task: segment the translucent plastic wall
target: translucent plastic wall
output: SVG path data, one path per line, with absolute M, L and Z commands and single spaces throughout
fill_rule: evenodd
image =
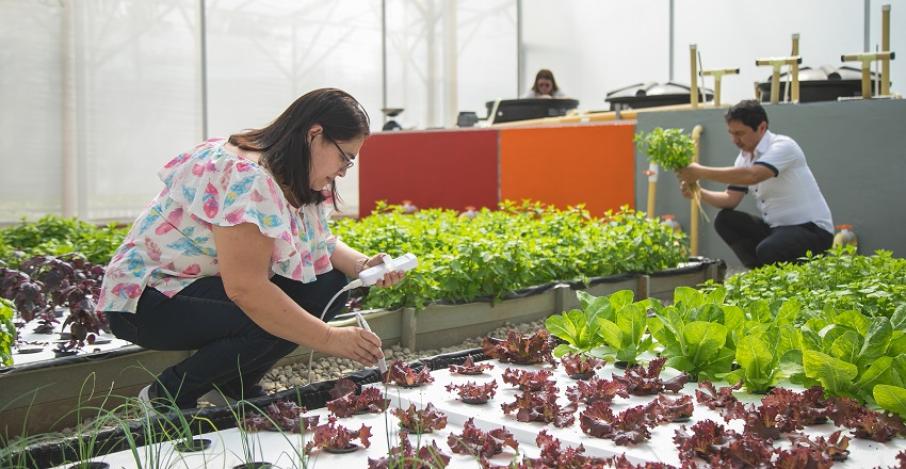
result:
M 740 75 L 724 77 L 722 81 L 722 102 L 729 103 L 754 97 L 754 82 L 767 79 L 771 73 L 770 67 L 755 67 L 755 58 L 787 56 L 791 53 L 791 34 L 799 33 L 803 65 L 818 66 L 824 65 L 841 66 L 840 54 L 861 52 L 864 46 L 866 1 L 862 0 L 763 0 L 756 2 L 716 0 L 674 0 L 673 80 L 687 85 L 690 81 L 689 44 L 697 44 L 704 69 L 741 68 Z M 551 68 L 560 86 L 568 95 L 579 99 L 581 109 L 609 109 L 609 104 L 604 102 L 606 92 L 633 84 L 652 81 L 663 82 L 670 80 L 670 0 L 627 0 L 623 1 L 571 0 L 555 4 L 538 0 L 523 0 L 523 53 L 527 87 L 539 68 Z M 872 0 L 868 2 L 869 48 L 873 52 L 881 37 L 880 19 L 882 4 L 891 4 L 891 49 L 898 53 L 906 48 L 906 3 L 895 0 Z M 903 94 L 906 90 L 906 60 L 891 60 L 892 91 Z M 704 84 L 711 89 L 714 83 L 709 77 Z M 853 67 L 860 68 L 860 63 L 848 63 Z
M 387 107 L 405 108 L 404 112 L 395 119 L 405 128 L 425 128 L 449 126 L 459 111 L 473 111 L 483 118 L 486 113 L 485 101 L 500 98 L 512 98 L 517 96 L 517 67 L 516 0 L 461 0 L 454 2 L 443 0 L 387 0 Z M 451 79 L 455 80 L 457 108 L 448 110 L 444 99 Z M 446 32 L 445 15 L 450 15 L 451 7 L 455 7 L 455 33 L 451 38 Z M 451 53 L 456 58 L 455 73 L 451 73 L 445 59 Z
M 61 192 L 62 96 L 60 67 L 61 57 L 61 12 L 54 1 L 24 1 L 0 3 L 0 16 L 3 20 L 3 26 L 0 30 L 0 63 L 0 140 L 7 143 L 6 148 L 0 152 L 0 219 L 10 219 L 22 214 L 41 212 L 59 212 L 62 208 Z
M 345 88 L 365 104 L 376 132 L 383 125 L 382 105 L 406 109 L 397 119 L 405 128 L 451 127 L 458 111 L 473 111 L 484 117 L 486 100 L 515 97 L 529 86 L 538 68 L 552 68 L 564 93 L 580 100 L 580 109 L 606 109 L 605 95 L 608 90 L 646 81 L 667 81 L 670 77 L 669 0 L 571 0 L 559 3 L 537 0 L 191 0 L 0 0 L 0 137 L 5 144 L 0 154 L 0 224 L 47 213 L 67 213 L 90 219 L 131 220 L 162 187 L 155 173 L 164 162 L 207 136 L 221 136 L 268 123 L 300 94 L 321 86 Z M 791 33 L 801 33 L 800 47 L 804 65 L 840 65 L 839 55 L 864 49 L 865 0 L 764 0 L 753 4 L 718 0 L 674 0 L 673 81 L 689 83 L 689 43 L 697 43 L 705 68 L 740 67 L 742 74 L 723 78 L 724 103 L 753 96 L 753 82 L 767 78 L 771 70 L 754 67 L 755 58 L 789 54 Z M 868 1 L 869 50 L 880 41 L 880 4 L 892 4 L 891 50 L 906 52 L 905 8 L 896 1 Z M 355 168 L 339 182 L 347 213 L 357 212 L 358 173 Z M 893 92 L 904 93 L 906 60 L 891 61 Z M 382 40 L 386 40 L 386 61 L 382 53 Z M 517 22 L 522 17 L 520 46 Z
M 158 168 L 181 147 L 189 145 L 199 136 L 199 84 L 195 43 L 198 17 L 191 1 L 49 1 L 9 0 L 0 3 L 4 27 L 0 31 L 4 57 L 0 75 L 0 99 L 3 103 L 0 118 L 0 137 L 11 146 L 0 154 L 0 221 L 10 221 L 26 215 L 33 217 L 45 213 L 62 213 L 66 204 L 73 213 L 89 219 L 130 219 L 161 187 L 155 175 Z M 63 172 L 67 165 L 71 169 L 68 179 Z
M 359 99 L 370 113 L 375 132 L 383 125 L 382 1 L 376 0 L 290 1 L 276 0 L 205 0 L 205 56 L 201 47 L 201 2 L 194 0 L 0 0 L 2 50 L 0 54 L 0 137 L 10 145 L 0 155 L 0 223 L 51 213 L 67 213 L 94 220 L 131 220 L 162 187 L 155 173 L 166 161 L 203 139 L 206 114 L 207 136 L 216 137 L 267 124 L 296 98 L 308 90 L 328 86 L 345 89 Z M 469 0 L 460 2 L 387 0 L 387 106 L 407 108 L 401 119 L 407 127 L 443 126 L 460 108 L 481 111 L 485 99 L 516 94 L 516 0 Z M 358 173 L 355 167 L 338 183 L 345 213 L 357 212 Z M 462 79 L 444 83 L 446 51 L 458 53 L 453 68 Z M 452 13 L 456 30 L 451 33 L 443 15 Z M 203 82 L 206 86 L 207 112 L 203 113 Z M 459 104 L 449 106 L 450 87 Z M 455 48 L 447 45 L 450 37 L 456 40 Z

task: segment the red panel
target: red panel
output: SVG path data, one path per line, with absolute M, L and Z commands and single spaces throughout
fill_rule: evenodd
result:
M 497 147 L 498 131 L 486 129 L 466 129 L 460 130 L 387 132 L 374 134 L 368 138 L 360 153 L 359 186 L 359 215 L 364 216 L 370 213 L 379 199 L 396 205 L 407 199 L 420 208 L 446 208 L 461 210 L 468 206 L 496 208 L 498 201 L 498 152 Z

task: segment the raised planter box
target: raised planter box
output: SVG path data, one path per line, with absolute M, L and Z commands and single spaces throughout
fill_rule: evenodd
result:
M 413 350 L 433 349 L 457 344 L 470 337 L 481 336 L 506 323 L 528 322 L 549 316 L 562 307 L 561 296 L 566 287 L 557 285 L 536 294 L 503 300 L 496 303 L 486 302 L 479 302 L 456 305 L 433 304 L 418 312 L 408 307 L 402 311 L 404 330 L 401 344 Z
M 723 282 L 726 271 L 726 265 L 725 261 L 702 258 L 693 258 L 684 265 L 676 268 L 650 274 L 648 297 L 652 297 L 664 301 L 672 301 L 674 288 L 681 286 L 695 286 L 712 279 L 718 282 Z
M 682 285 L 694 286 L 708 279 L 723 280 L 724 261 L 697 258 L 678 268 L 649 275 L 631 274 L 590 279 L 587 285 L 559 283 L 527 289 L 499 302 L 486 301 L 452 305 L 434 304 L 418 311 L 407 308 L 400 310 L 376 310 L 365 312 L 370 328 L 388 345 L 400 344 L 413 350 L 435 349 L 456 344 L 468 338 L 485 335 L 503 324 L 533 321 L 577 307 L 576 290 L 584 290 L 598 297 L 625 289 L 636 291 L 636 300 L 651 296 L 670 301 L 674 287 Z M 136 346 L 129 346 L 115 351 L 46 361 L 0 371 L 0 429 L 10 435 L 32 434 L 60 429 L 73 424 L 82 384 L 86 384 L 81 402 L 97 405 L 106 394 L 113 398 L 108 404 L 115 405 L 121 401 L 116 396 L 133 396 L 160 371 L 188 356 L 192 352 L 166 352 L 146 350 Z M 281 365 L 308 360 L 309 349 L 300 347 L 277 364 Z M 342 318 L 332 323 L 339 326 L 356 325 L 353 318 Z
M 107 399 L 106 407 L 110 408 L 123 402 L 121 396 L 134 396 L 163 369 L 189 356 L 190 352 L 146 350 L 133 345 L 109 352 L 62 358 L 6 369 L 0 376 L 0 431 L 9 436 L 27 435 L 59 429 L 75 424 L 77 417 L 74 410 L 81 406 L 99 406 Z

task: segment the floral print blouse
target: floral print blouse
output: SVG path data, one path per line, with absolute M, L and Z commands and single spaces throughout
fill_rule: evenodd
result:
M 135 312 L 139 298 L 146 287 L 153 287 L 171 298 L 198 278 L 219 275 L 217 253 L 211 226 L 232 226 L 244 223 L 254 223 L 263 234 L 275 240 L 271 266 L 272 273 L 305 283 L 315 281 L 316 276 L 332 270 L 330 259 L 337 241 L 328 228 L 329 211 L 326 203 L 306 205 L 298 209 L 291 206 L 269 172 L 254 162 L 230 153 L 224 149 L 225 139 L 210 139 L 198 145 L 190 152 L 182 153 L 167 163 L 158 174 L 166 186 L 139 216 L 107 267 L 97 305 L 97 311 Z

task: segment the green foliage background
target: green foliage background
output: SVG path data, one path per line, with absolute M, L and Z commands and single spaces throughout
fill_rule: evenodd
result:
M 675 267 L 686 258 L 685 237 L 660 221 L 646 218 L 644 214 L 624 208 L 601 219 L 593 218 L 581 206 L 562 210 L 532 202 L 503 202 L 496 211 L 483 209 L 471 219 L 451 210 L 429 209 L 406 215 L 400 206 L 380 205 L 374 214 L 358 221 L 349 219 L 339 220 L 333 230 L 344 242 L 364 253 L 386 252 L 394 257 L 411 251 L 419 258 L 419 267 L 407 275 L 407 280 L 400 286 L 388 289 L 371 289 L 364 305 L 370 308 L 420 307 L 438 301 L 466 302 L 481 297 L 501 298 L 512 291 L 553 281 L 565 281 L 633 272 L 653 272 Z

